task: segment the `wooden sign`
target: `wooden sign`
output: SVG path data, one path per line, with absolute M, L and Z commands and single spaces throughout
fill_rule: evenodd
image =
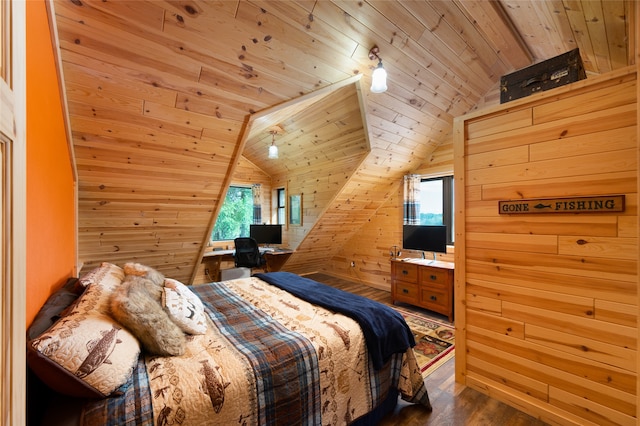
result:
M 620 212 L 624 211 L 625 195 L 612 195 L 610 196 L 580 197 L 563 198 L 541 199 L 515 200 L 499 201 L 499 214 L 521 214 L 544 213 L 597 213 Z

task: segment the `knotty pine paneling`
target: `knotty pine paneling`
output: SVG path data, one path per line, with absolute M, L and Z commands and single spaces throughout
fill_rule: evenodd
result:
M 498 283 L 491 281 L 484 281 L 469 277 L 467 287 L 467 293 L 475 296 L 480 296 L 497 300 L 524 304 L 531 306 L 588 318 L 594 318 L 595 307 L 593 298 L 576 295 L 572 295 L 538 289 L 534 289 L 515 285 Z
M 637 327 L 637 307 L 633 304 L 613 302 L 599 299 L 595 301 L 595 308 L 596 318 L 600 320 L 633 327 Z
M 134 254 L 139 261 L 163 252 L 173 264 L 174 238 L 185 237 L 185 247 L 200 236 L 200 244 L 192 249 L 191 269 L 197 268 L 210 226 L 242 150 L 242 131 L 248 119 L 254 114 L 361 75 L 361 104 L 371 151 L 356 169 L 349 166 L 345 183 L 341 174 L 317 190 L 312 203 L 326 206 L 323 212 L 306 211 L 315 228 L 290 231 L 295 240 L 309 256 L 309 263 L 298 257 L 299 268 L 307 263 L 316 268 L 326 246 L 336 250 L 352 235 L 326 222 L 339 221 L 355 230 L 366 226 L 389 199 L 402 175 L 424 166 L 429 174 L 450 170 L 451 151 L 433 152 L 440 144 L 450 142 L 453 118 L 469 113 L 483 103 L 497 103 L 499 76 L 580 46 L 589 76 L 633 63 L 630 50 L 635 44 L 629 0 L 599 1 L 585 5 L 566 4 L 560 8 L 553 2 L 461 2 L 239 1 L 143 1 L 56 0 L 49 3 L 62 72 L 61 88 L 68 100 L 66 106 L 75 156 L 82 208 L 77 212 L 81 220 L 79 261 L 92 266 L 101 261 L 121 261 L 125 254 L 107 249 L 95 236 L 124 236 L 148 248 Z M 326 129 L 307 129 L 294 123 L 286 129 L 294 153 L 289 164 L 306 167 L 306 159 L 327 154 L 350 156 L 361 147 L 341 132 L 346 121 L 350 129 L 357 129 L 355 115 L 334 107 L 343 103 L 339 98 L 329 103 L 337 116 L 326 117 Z M 375 63 L 367 57 L 371 46 L 378 45 L 389 74 L 389 90 L 383 94 L 372 94 L 367 90 Z M 521 125 L 521 120 L 555 119 L 565 111 L 546 108 L 528 117 L 517 110 L 506 126 Z M 341 142 L 339 149 L 325 149 L 309 140 L 293 140 L 305 132 Z M 111 222 L 112 212 L 102 206 L 111 203 L 131 203 L 120 222 Z M 161 264 L 162 271 L 182 280 L 193 274 Z M 256 148 L 262 157 L 249 157 L 260 169 L 269 171 L 263 148 Z M 581 108 L 605 99 L 587 94 Z M 316 169 L 309 166 L 305 187 L 312 184 Z M 379 247 L 385 247 L 392 238 L 381 236 Z M 263 129 L 290 117 L 278 116 Z M 330 169 L 332 161 L 328 158 L 319 168 Z M 607 102 L 619 102 L 622 89 Z M 342 196 L 333 192 L 336 184 L 344 189 Z M 193 210 L 195 203 L 210 215 Z M 615 84 L 632 82 L 623 76 Z
M 633 407 L 633 395 L 623 392 L 612 391 L 604 386 L 592 385 L 587 380 L 579 380 L 578 383 L 574 383 L 571 375 L 552 368 L 538 368 L 535 362 L 525 359 L 507 355 L 487 346 L 474 342 L 470 355 L 470 374 L 476 381 L 485 380 L 489 382 L 501 383 L 504 387 L 518 390 L 529 398 L 533 397 L 538 400 L 537 403 L 546 403 L 549 393 L 554 389 L 562 390 L 569 386 L 573 387 L 575 391 L 566 394 L 580 395 L 586 402 L 586 406 L 601 406 L 600 412 L 614 411 L 614 416 L 625 420 L 621 423 L 609 420 L 603 423 L 599 422 L 595 424 L 628 424 L 632 419 L 631 415 Z M 514 373 L 515 369 L 521 373 Z M 548 386 L 550 381 L 553 386 Z M 537 370 L 539 374 L 535 374 Z
M 580 386 L 584 383 L 600 387 L 605 384 L 615 391 L 620 391 L 630 395 L 635 394 L 635 373 L 610 364 L 606 364 L 583 356 L 547 347 L 523 338 L 513 338 L 503 333 L 497 333 L 482 327 L 470 325 L 466 334 L 470 354 L 485 346 L 492 349 L 482 351 L 490 352 L 483 359 L 496 356 L 501 357 L 516 357 L 521 365 L 527 364 L 538 370 L 540 375 L 547 375 L 547 382 L 554 381 L 560 378 L 568 382 L 565 387 Z M 519 395 L 513 395 L 514 399 Z M 536 377 L 535 373 L 530 373 Z M 557 382 L 553 382 L 556 387 Z
M 466 189 L 467 200 L 475 199 L 480 200 L 479 196 L 481 191 L 483 200 L 498 200 L 502 198 L 511 199 L 518 199 L 525 192 L 529 198 L 556 197 L 562 197 L 566 192 L 566 188 L 579 183 L 585 192 L 592 193 L 607 193 L 609 187 L 617 188 L 624 193 L 630 193 L 630 197 L 637 198 L 632 192 L 635 188 L 636 177 L 634 171 L 627 171 L 603 174 L 595 173 L 591 176 L 561 177 L 550 179 L 536 179 L 529 182 L 521 181 L 516 184 L 509 182 L 471 187 Z M 625 203 L 628 207 L 634 208 L 630 205 L 630 200 L 626 198 Z M 476 213 L 470 216 L 477 216 Z
M 590 113 L 597 113 L 603 110 L 631 104 L 635 103 L 635 81 L 626 76 L 621 83 L 614 86 L 604 87 L 568 97 L 562 98 L 552 103 L 544 103 L 538 106 L 533 107 L 533 122 L 538 124 L 578 116 L 583 116 Z
M 515 374 L 509 370 L 509 366 L 501 367 L 496 367 L 495 362 L 488 362 L 469 354 L 469 370 L 474 373 L 480 374 L 485 377 L 497 382 L 501 382 L 505 385 L 519 390 L 527 395 L 541 400 L 545 400 L 547 393 L 547 385 L 543 381 L 534 379 L 524 374 Z
M 493 263 L 497 268 L 503 265 L 513 265 L 524 269 L 535 268 L 540 271 L 546 271 L 561 274 L 567 274 L 582 278 L 597 274 L 608 279 L 633 282 L 635 275 L 635 265 L 634 260 L 604 258 L 595 256 L 585 259 L 580 256 L 536 252 L 535 256 L 522 257 L 523 252 L 485 248 L 466 247 L 465 259 L 470 263 Z
M 393 245 L 401 246 L 402 230 L 402 188 L 401 181 L 397 181 L 392 195 L 366 224 L 351 237 L 341 250 L 332 257 L 330 265 L 325 272 L 350 279 L 359 282 L 365 283 L 378 288 L 390 291 L 391 287 L 390 276 L 390 250 Z M 351 262 L 354 262 L 355 266 L 351 268 Z
M 456 200 L 456 272 L 457 380 L 557 424 L 636 424 L 637 328 L 637 262 L 638 256 L 637 213 L 637 107 L 635 69 L 630 69 L 527 98 L 456 119 L 454 136 Z M 524 214 L 502 215 L 498 213 L 498 200 L 587 196 L 625 194 L 626 211 L 615 213 Z
M 503 113 L 494 115 L 494 116 L 468 124 L 466 130 L 469 140 L 475 140 L 492 135 L 530 126 L 533 120 L 531 110 L 525 109 L 522 109 L 513 111 L 509 110 Z
M 535 125 L 530 127 L 521 127 L 503 132 L 488 135 L 469 140 L 468 154 L 471 155 L 483 152 L 501 150 L 506 148 L 519 146 L 552 140 L 559 140 L 569 137 L 592 134 L 610 129 L 618 129 L 622 127 L 634 126 L 636 121 L 635 114 L 636 109 L 632 103 L 614 108 L 584 115 Z
M 390 291 L 391 287 L 390 276 L 390 252 L 393 246 L 402 252 L 401 257 L 419 257 L 420 253 L 412 251 L 402 251 L 403 198 L 403 182 L 401 178 L 388 184 L 394 186 L 391 194 L 381 207 L 377 209 L 361 228 L 357 230 L 337 253 L 332 257 L 329 265 L 323 265 L 323 272 L 329 274 L 343 277 L 381 289 Z M 449 142 L 440 146 L 433 152 L 432 156 L 416 167 L 415 172 L 426 176 L 451 174 L 453 166 L 452 159 L 453 143 Z M 454 248 L 450 246 L 447 254 L 437 254 L 437 259 L 445 261 L 453 261 Z M 431 158 L 438 158 L 438 162 L 433 162 Z M 356 266 L 351 266 L 352 260 Z
M 479 216 L 468 223 L 466 229 L 468 233 L 477 233 L 489 228 L 498 229 L 504 233 L 517 233 L 522 234 L 523 229 L 535 235 L 554 235 L 561 234 L 567 236 L 583 235 L 587 232 L 594 236 L 615 236 L 620 235 L 620 222 L 622 217 L 612 218 L 591 216 L 585 217 L 584 216 L 569 215 L 554 217 L 543 223 L 535 220 L 531 220 L 525 215 L 519 220 L 507 220 L 501 217 L 490 217 L 491 213 L 495 214 L 495 203 L 485 204 L 484 216 L 480 216 L 481 212 L 479 208 L 468 209 Z
M 577 277 L 572 273 L 559 274 L 554 270 L 541 267 L 535 267 L 524 268 L 504 263 L 498 266 L 491 262 L 478 262 L 471 260 L 465 264 L 467 279 L 482 279 L 490 275 L 492 282 L 501 283 L 506 283 L 529 289 L 554 292 L 559 294 L 576 295 L 588 294 L 596 300 L 603 300 L 634 304 L 633 297 L 636 292 L 635 288 L 630 284 L 630 280 L 612 279 L 596 272 L 588 271 L 581 276 Z
M 238 186 L 249 186 L 253 184 L 260 184 L 262 197 L 262 218 L 264 223 L 275 223 L 275 213 L 272 208 L 272 192 L 273 188 L 270 176 L 269 176 L 249 161 L 244 157 L 240 157 L 235 168 L 230 184 Z M 206 267 L 203 262 L 199 262 L 193 277 L 193 284 L 201 284 L 213 281 L 218 278 L 211 272 L 209 276 L 205 272 Z M 233 241 L 224 240 L 226 241 L 212 241 L 205 251 L 209 251 L 215 248 L 232 249 L 234 244 Z M 221 269 L 231 268 L 234 267 L 233 262 L 225 262 L 221 263 Z M 283 231 L 283 246 L 287 246 L 287 234 Z

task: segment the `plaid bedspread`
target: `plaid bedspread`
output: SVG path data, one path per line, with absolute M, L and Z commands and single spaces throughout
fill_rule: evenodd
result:
M 405 400 L 430 407 L 428 395 L 412 350 L 394 355 L 382 369 L 374 369 L 361 331 L 355 320 L 309 303 L 253 277 L 190 287 L 201 298 L 211 321 L 205 335 L 189 337 L 185 355 L 177 357 L 145 357 L 141 359 L 130 381 L 120 389 L 121 395 L 90 403 L 85 408 L 82 421 L 88 425 L 106 424 L 111 425 L 144 424 L 171 425 L 237 424 L 252 425 L 287 424 L 306 425 L 349 424 L 378 406 L 393 389 L 398 389 Z

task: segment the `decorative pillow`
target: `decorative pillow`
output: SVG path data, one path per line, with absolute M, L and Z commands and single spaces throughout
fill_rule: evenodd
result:
M 155 269 L 149 266 L 138 263 L 129 262 L 124 265 L 124 271 L 125 275 L 132 275 L 141 277 L 145 278 L 149 280 L 160 288 L 162 288 L 165 279 L 164 275 Z
M 97 294 L 92 297 L 91 301 L 86 303 L 82 308 L 87 312 L 97 309 L 101 313 L 108 315 L 110 314 L 110 300 L 112 292 L 121 284 L 124 278 L 124 273 L 123 269 L 116 265 L 106 262 L 104 262 L 100 265 L 81 277 L 79 281 L 82 286 L 87 287 L 92 284 L 97 283 L 100 285 L 94 290 Z
M 27 357 L 30 368 L 50 387 L 60 393 L 78 397 L 87 397 L 92 398 L 108 396 L 126 382 L 136 365 L 140 350 L 140 345 L 133 335 L 116 322 L 107 314 L 110 295 L 123 279 L 123 271 L 115 265 L 104 263 L 84 277 L 86 289 L 68 315 L 59 320 L 45 332 L 28 343 Z
M 51 294 L 32 322 L 27 331 L 27 339 L 30 340 L 37 337 L 53 325 L 61 317 L 65 315 L 64 311 L 76 301 L 81 293 L 77 292 L 76 284 L 79 280 L 76 278 L 69 278 L 63 287 Z M 84 291 L 84 287 L 80 290 Z
M 184 333 L 163 308 L 161 302 L 163 290 L 162 284 L 159 286 L 147 278 L 135 275 L 126 275 L 122 285 L 113 293 L 111 303 L 111 314 L 117 321 L 133 333 L 138 339 L 143 349 L 150 354 L 165 356 L 175 356 L 184 354 L 185 350 L 186 340 Z
M 173 279 L 167 278 L 164 282 L 163 305 L 171 318 L 185 333 L 192 334 L 205 334 L 207 329 L 206 317 L 203 304 L 199 297 L 194 294 L 185 284 Z

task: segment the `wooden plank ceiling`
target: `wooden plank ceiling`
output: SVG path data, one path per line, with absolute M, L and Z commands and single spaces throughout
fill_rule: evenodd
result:
M 51 9 L 58 46 L 78 180 L 79 208 L 79 258 L 88 267 L 105 260 L 120 263 L 133 260 L 153 265 L 166 274 L 189 282 L 208 237 L 212 216 L 225 191 L 224 184 L 235 160 L 240 154 L 270 174 L 303 165 L 306 158 L 348 155 L 363 148 L 369 152 L 308 235 L 309 241 L 331 241 L 335 250 L 350 234 L 334 223 L 348 214 L 352 230 L 365 223 L 395 188 L 391 183 L 426 161 L 441 142 L 449 140 L 453 118 L 483 105 L 498 103 L 498 80 L 504 74 L 579 47 L 588 75 L 600 74 L 632 64 L 634 46 L 631 1 L 618 0 L 382 1 L 273 1 L 53 0 Z M 273 122 L 254 123 L 254 135 L 242 134 L 252 115 L 305 95 L 304 108 L 273 116 Z M 372 70 L 378 64 L 367 56 L 376 44 L 388 75 L 388 90 L 380 95 L 368 92 Z M 327 246 L 301 242 L 295 263 L 313 268 L 330 256 Z M 272 137 L 263 131 L 276 123 L 285 129 L 280 145 L 280 167 L 266 160 L 266 147 Z M 364 112 L 353 90 L 346 87 L 314 99 L 312 93 L 358 76 Z

